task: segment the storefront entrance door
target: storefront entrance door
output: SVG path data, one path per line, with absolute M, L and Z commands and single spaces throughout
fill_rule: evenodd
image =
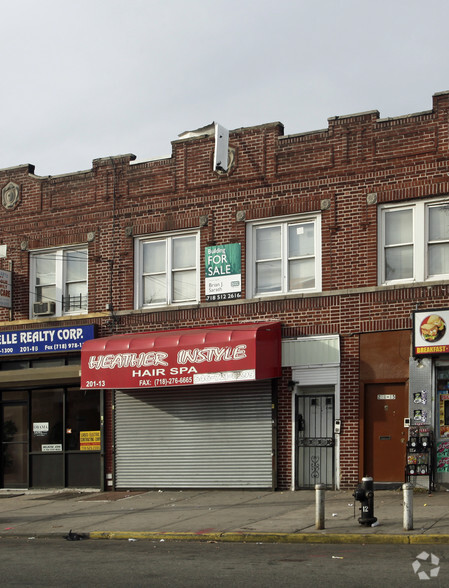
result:
M 373 477 L 374 482 L 398 482 L 403 481 L 406 455 L 407 430 L 404 426 L 404 418 L 408 416 L 406 389 L 404 383 L 392 383 L 388 384 L 366 384 L 365 389 L 364 428 L 365 432 L 364 439 L 364 475 Z
M 334 437 L 334 392 L 332 387 L 327 392 L 303 393 L 297 397 L 297 413 L 296 417 L 297 427 L 297 488 L 314 488 L 315 484 L 323 484 L 328 488 L 334 488 L 334 448 L 335 444 Z M 313 392 L 313 387 L 307 390 Z
M 31 390 L 18 390 L 0 391 L 0 432 L 1 444 L 0 467 L 0 488 L 14 488 L 101 487 L 101 397 L 98 391 L 84 391 L 75 386 L 64 388 L 46 388 Z
M 1 455 L 3 478 L 3 487 L 8 488 L 25 488 L 28 484 L 28 407 L 26 403 L 18 404 L 4 404 L 1 408 L 2 455 Z

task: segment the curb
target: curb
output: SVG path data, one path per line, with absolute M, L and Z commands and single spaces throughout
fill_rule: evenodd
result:
M 362 534 L 348 534 L 344 533 L 326 534 L 298 533 L 244 533 L 226 532 L 218 533 L 168 532 L 164 533 L 150 532 L 92 532 L 87 534 L 88 538 L 95 540 L 133 540 L 172 541 L 234 542 L 247 543 L 294 543 L 299 544 L 304 543 L 327 544 L 449 544 L 449 535 L 434 535 Z

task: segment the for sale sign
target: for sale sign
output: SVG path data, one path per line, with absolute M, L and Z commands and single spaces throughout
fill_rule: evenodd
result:
M 205 287 L 206 301 L 210 301 L 231 300 L 241 298 L 241 243 L 233 243 L 224 245 L 206 247 L 205 252 Z

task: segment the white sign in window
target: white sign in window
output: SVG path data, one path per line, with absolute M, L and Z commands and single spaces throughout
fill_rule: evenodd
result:
M 46 435 L 49 431 L 49 423 L 47 422 L 36 422 L 34 423 L 33 424 L 33 434 L 37 436 L 42 436 Z

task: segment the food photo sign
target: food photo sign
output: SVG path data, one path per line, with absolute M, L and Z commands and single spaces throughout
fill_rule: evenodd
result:
M 414 312 L 414 323 L 413 340 L 414 356 L 449 353 L 449 309 L 435 309 L 426 311 L 418 311 Z

